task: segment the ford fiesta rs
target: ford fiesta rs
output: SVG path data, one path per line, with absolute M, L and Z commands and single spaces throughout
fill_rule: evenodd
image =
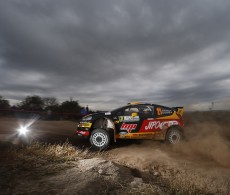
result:
M 90 143 L 94 149 L 103 150 L 107 148 L 112 141 L 116 142 L 117 139 L 141 139 L 162 140 L 167 142 L 171 144 L 176 144 L 182 140 L 183 134 L 183 127 L 184 125 L 182 117 L 183 116 L 184 108 L 182 107 L 169 107 L 153 104 L 146 103 L 132 102 L 127 105 L 109 112 L 97 113 L 90 114 L 83 117 L 80 121 L 77 128 L 76 133 L 79 137 L 89 138 Z

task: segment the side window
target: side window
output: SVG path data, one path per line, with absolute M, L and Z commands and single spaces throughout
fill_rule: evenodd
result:
M 154 107 L 152 106 L 146 105 L 148 106 L 143 106 L 139 107 L 140 115 L 144 117 L 153 117 L 154 113 Z
M 138 108 L 134 107 L 128 107 L 130 108 L 126 108 L 124 111 L 124 116 L 131 116 L 133 112 L 134 113 L 137 113 L 138 115 L 139 111 Z
M 119 118 L 119 121 L 122 122 L 128 122 L 137 123 L 140 119 L 139 115 L 139 111 L 137 107 L 128 107 L 124 108 L 122 113 L 119 116 L 118 114 Z

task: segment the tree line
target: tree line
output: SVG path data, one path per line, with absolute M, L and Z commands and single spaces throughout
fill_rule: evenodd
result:
M 84 108 L 79 105 L 78 101 L 72 99 L 72 98 L 61 103 L 60 104 L 56 97 L 41 97 L 37 95 L 31 95 L 33 96 L 28 96 L 23 100 L 17 104 L 12 106 L 10 105 L 9 101 L 0 96 L 0 110 L 3 112 L 5 110 L 21 111 L 34 112 L 41 112 L 46 113 L 49 115 L 59 114 L 74 115 L 81 115 L 82 111 Z

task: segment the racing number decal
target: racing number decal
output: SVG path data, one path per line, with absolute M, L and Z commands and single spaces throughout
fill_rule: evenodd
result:
M 158 115 L 162 115 L 162 109 L 159 107 L 156 108 L 157 114 Z

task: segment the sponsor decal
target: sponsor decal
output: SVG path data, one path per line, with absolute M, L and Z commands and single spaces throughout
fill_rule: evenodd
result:
M 139 116 L 131 117 L 133 116 L 124 116 L 124 122 L 135 121 L 139 121 Z
M 125 130 L 129 133 L 133 130 L 135 130 L 137 126 L 137 124 L 127 124 L 123 123 L 121 126 L 120 130 Z
M 177 125 L 179 124 L 178 121 L 162 121 L 164 122 L 160 121 L 152 121 L 150 122 L 145 126 L 145 130 L 162 129 L 163 129 L 164 125 L 165 126 L 169 127 L 173 125 Z
M 119 121 L 124 122 L 130 122 L 139 121 L 140 120 L 139 116 L 133 116 L 135 117 L 129 116 L 119 116 Z
M 127 132 L 121 132 L 118 134 L 123 135 L 127 134 Z
M 173 111 L 169 109 L 162 109 L 162 114 L 164 115 L 168 115 L 173 113 Z
M 124 121 L 124 116 L 119 116 L 119 120 L 120 122 Z
M 170 109 L 166 109 L 158 107 L 157 106 L 156 111 L 158 116 L 165 115 L 170 115 L 174 112 Z

